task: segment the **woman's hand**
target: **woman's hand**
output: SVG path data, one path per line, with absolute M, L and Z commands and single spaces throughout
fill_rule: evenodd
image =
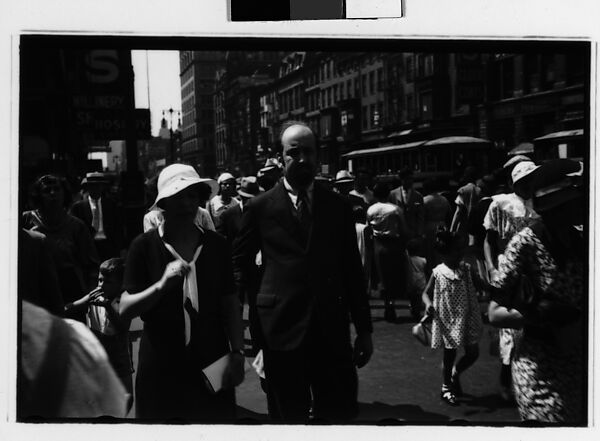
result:
M 180 260 L 175 260 L 168 263 L 160 280 L 159 285 L 161 290 L 172 287 L 174 284 L 181 283 L 181 279 L 187 275 L 191 269 L 190 265 Z
M 241 353 L 235 352 L 229 353 L 229 361 L 223 375 L 223 389 L 229 389 L 234 388 L 243 382 L 245 374 L 244 369 L 245 357 Z

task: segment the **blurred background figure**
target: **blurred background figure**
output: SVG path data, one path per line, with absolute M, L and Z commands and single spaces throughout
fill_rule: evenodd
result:
M 263 191 L 268 191 L 278 182 L 281 177 L 282 173 L 282 166 L 276 158 L 268 158 L 266 161 L 265 166 L 258 171 L 257 176 L 257 180 L 259 185 Z
M 219 228 L 221 223 L 221 215 L 230 207 L 240 203 L 240 201 L 236 198 L 237 194 L 236 181 L 235 177 L 229 173 L 222 173 L 219 177 L 217 181 L 219 188 L 217 195 L 211 198 L 207 207 L 216 228 Z
M 379 281 L 381 288 L 381 296 L 384 301 L 384 319 L 389 322 L 395 322 L 396 316 L 394 300 L 405 296 L 406 282 L 407 258 L 405 247 L 408 239 L 407 227 L 402 209 L 396 205 L 389 202 L 390 193 L 388 185 L 384 183 L 377 183 L 374 188 L 375 203 L 368 208 L 367 215 L 367 220 L 373 231 L 374 249 L 374 259 Z
M 420 237 L 424 234 L 424 217 L 423 196 L 417 191 L 413 187 L 414 182 L 413 177 L 412 170 L 405 168 L 400 173 L 399 177 L 401 181 L 401 185 L 390 192 L 389 198 L 389 202 L 393 203 L 401 208 L 406 221 L 407 233 L 407 238 Z
M 452 221 L 450 231 L 457 232 L 467 240 L 467 225 L 468 219 L 472 211 L 480 197 L 480 189 L 475 183 L 477 179 L 477 169 L 471 165 L 465 168 L 464 174 L 461 180 L 462 187 L 459 188 L 457 192 L 457 197 L 455 201 L 456 207 Z M 468 244 L 472 244 L 472 237 L 469 237 Z
M 334 190 L 343 196 L 347 196 L 353 188 L 354 184 L 354 178 L 351 173 L 347 170 L 339 170 L 336 175 L 334 185 Z
M 372 177 L 370 172 L 363 168 L 357 170 L 354 181 L 353 189 L 349 193 L 350 195 L 362 198 L 365 204 L 368 206 L 374 203 L 374 198 L 373 193 L 370 187 L 372 184 Z
M 23 213 L 22 225 L 27 229 L 41 233 L 46 236 L 51 256 L 56 265 L 60 289 L 65 304 L 78 299 L 90 290 L 96 281 L 99 260 L 94 242 L 87 226 L 79 219 L 69 214 L 66 209 L 69 205 L 71 196 L 65 180 L 53 175 L 44 175 L 33 183 L 30 196 L 32 205 L 35 209 Z M 78 314 L 71 317 L 84 322 L 84 314 Z
M 124 246 L 125 234 L 124 227 L 125 223 L 122 214 L 122 210 L 112 198 L 106 196 L 106 192 L 109 182 L 103 173 L 94 172 L 87 173 L 81 184 L 84 191 L 83 199 L 74 203 L 71 207 L 70 214 L 82 220 L 90 230 L 101 261 L 124 254 Z
M 423 186 L 423 190 L 426 195 L 423 199 L 424 221 L 424 239 L 422 243 L 423 250 L 421 250 L 428 263 L 428 268 L 431 269 L 441 262 L 434 246 L 437 231 L 441 229 L 447 229 L 448 227 L 451 215 L 451 206 L 447 199 L 440 193 L 442 188 L 440 179 L 431 179 L 424 182 Z

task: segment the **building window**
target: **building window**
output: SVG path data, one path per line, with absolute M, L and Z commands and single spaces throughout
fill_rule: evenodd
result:
M 407 81 L 414 81 L 414 59 L 412 55 L 409 55 L 406 60 L 406 75 Z
M 507 58 L 501 61 L 501 98 L 512 98 L 514 94 L 514 60 L 511 56 L 511 58 Z
M 420 95 L 420 118 L 425 121 L 431 120 L 433 116 L 432 109 L 432 96 L 431 92 L 427 92 Z
M 407 120 L 413 120 L 414 118 L 414 97 L 412 93 L 406 95 L 406 110 Z
M 362 74 L 361 79 L 361 96 L 363 97 L 367 95 L 367 76 L 366 74 Z
M 424 75 L 426 76 L 430 76 L 434 74 L 434 59 L 433 54 L 429 54 L 424 57 Z
M 382 91 L 384 90 L 383 79 L 383 68 L 379 68 L 377 71 L 377 91 Z
M 346 83 L 346 95 L 349 100 L 352 96 L 352 86 L 351 81 L 353 80 L 348 80 Z
M 371 104 L 370 107 L 370 117 L 371 115 L 370 122 L 370 127 L 375 127 L 376 125 L 377 116 L 376 111 L 376 106 L 375 104 Z
M 365 104 L 365 106 L 362 106 L 362 128 L 363 130 L 367 128 L 368 122 L 368 108 Z
M 375 93 L 375 72 L 373 71 L 372 70 L 369 74 L 369 94 L 371 95 Z

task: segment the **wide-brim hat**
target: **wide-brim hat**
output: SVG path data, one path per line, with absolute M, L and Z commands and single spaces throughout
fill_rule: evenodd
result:
M 521 180 L 527 176 L 531 175 L 536 169 L 540 167 L 540 166 L 531 161 L 522 161 L 515 165 L 511 173 L 511 177 L 513 184 L 514 184 Z
M 82 187 L 91 184 L 97 184 L 106 185 L 110 183 L 103 173 L 97 172 L 91 172 L 86 174 L 86 176 L 82 179 L 81 184 Z
M 347 170 L 341 170 L 337 172 L 335 180 L 335 184 L 349 183 L 354 182 L 354 178 L 351 173 Z
M 534 210 L 539 213 L 555 208 L 565 203 L 582 196 L 583 174 L 584 168 L 582 162 L 566 159 L 557 159 L 545 162 L 537 169 L 532 177 L 532 186 Z
M 247 198 L 251 198 L 259 194 L 261 191 L 255 176 L 250 176 L 241 178 L 240 187 L 237 191 L 240 196 Z
M 185 164 L 173 164 L 164 168 L 159 175 L 157 185 L 158 194 L 154 203 L 153 207 L 157 207 L 160 201 L 175 195 L 191 186 L 196 185 L 201 183 L 205 183 L 209 185 L 211 189 L 211 196 L 216 193 L 218 186 L 214 179 L 206 178 L 201 178 L 193 167 Z

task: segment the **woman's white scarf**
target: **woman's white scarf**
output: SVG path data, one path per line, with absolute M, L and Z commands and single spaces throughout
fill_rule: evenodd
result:
M 198 302 L 198 292 L 196 272 L 196 261 L 202 251 L 203 245 L 199 245 L 193 257 L 192 261 L 188 262 L 179 255 L 172 246 L 163 239 L 164 231 L 164 223 L 161 223 L 158 228 L 159 235 L 166 248 L 175 258 L 184 262 L 190 266 L 190 270 L 184 278 L 183 287 L 183 308 L 185 328 L 185 342 L 186 346 L 189 345 L 191 337 L 191 319 L 189 313 L 185 308 L 186 299 L 189 299 L 192 307 L 197 313 L 199 309 Z

